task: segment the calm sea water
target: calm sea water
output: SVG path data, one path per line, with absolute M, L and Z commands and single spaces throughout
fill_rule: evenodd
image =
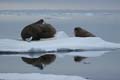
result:
M 120 31 L 120 11 L 31 11 L 26 11 L 22 10 L 24 11 L 0 11 L 0 38 L 20 39 L 20 33 L 23 28 L 27 25 L 32 23 L 42 18 L 48 23 L 51 23 L 57 30 L 58 31 L 64 31 L 70 36 L 74 36 L 73 33 L 74 26 L 75 27 L 79 26 L 104 39 L 105 40 L 113 42 L 120 43 L 120 35 L 119 37 Z M 81 76 L 95 80 L 119 80 L 120 78 L 120 62 L 119 64 L 120 58 L 120 50 L 116 50 L 118 51 L 113 51 L 106 54 L 102 56 L 93 58 L 86 58 L 84 59 L 80 62 L 75 62 L 74 60 L 74 56 L 68 56 L 60 57 L 56 56 L 53 61 L 52 61 L 47 65 L 45 66 L 43 70 L 41 70 L 41 65 L 37 65 L 37 67 L 34 66 L 30 64 L 28 64 L 22 60 L 21 56 L 0 56 L 0 73 L 35 73 L 33 72 L 48 74 L 58 74 L 73 75 L 77 75 Z

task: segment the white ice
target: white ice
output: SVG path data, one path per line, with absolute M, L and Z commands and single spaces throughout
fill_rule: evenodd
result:
M 88 51 L 91 50 L 107 50 L 118 49 L 120 48 L 120 44 L 116 43 L 109 42 L 102 39 L 98 37 L 89 37 L 85 38 L 79 37 L 68 37 L 66 33 L 62 32 L 58 32 L 54 38 L 48 39 L 37 41 L 33 41 L 29 42 L 20 40 L 6 39 L 0 39 L 0 51 L 11 51 L 22 52 L 37 51 L 43 50 L 47 51 L 51 51 L 61 49 L 79 49 Z M 64 37 L 61 37 L 62 36 Z
M 0 73 L 0 80 L 88 80 L 79 76 L 75 76 L 61 75 L 47 74 L 33 73 Z

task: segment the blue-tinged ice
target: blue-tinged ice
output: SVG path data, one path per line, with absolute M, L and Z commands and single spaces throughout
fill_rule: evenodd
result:
M 88 80 L 84 78 L 79 76 L 73 76 L 61 75 L 47 74 L 33 73 L 22 73 L 24 74 L 20 73 L 0 73 L 0 80 L 67 80 L 65 79 L 70 80 Z

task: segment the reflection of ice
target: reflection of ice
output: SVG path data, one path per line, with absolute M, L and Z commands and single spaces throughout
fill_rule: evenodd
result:
M 88 80 L 86 79 L 85 79 L 79 76 L 73 76 L 61 75 L 47 74 L 33 73 L 26 73 L 22 74 L 18 73 L 0 73 L 0 79 L 3 80 L 67 80 L 65 79 L 72 80 Z
M 106 53 L 111 52 L 109 51 L 81 51 L 83 52 L 79 51 L 81 52 L 77 52 L 73 51 L 75 52 L 67 52 L 63 53 L 65 52 L 61 53 L 57 52 L 59 53 L 54 52 L 56 53 L 38 53 L 40 52 L 36 53 L 37 52 L 33 53 L 35 52 L 28 53 L 30 52 L 26 53 L 21 53 L 23 52 L 17 53 L 11 52 L 5 53 L 7 52 L 3 53 L 0 53 L 0 55 L 9 56 L 7 55 L 12 56 L 19 56 L 30 57 L 34 57 L 34 58 L 47 54 L 53 54 L 59 57 L 70 56 L 74 56 L 72 57 L 76 56 L 87 57 L 98 57 L 104 55 Z
M 57 52 L 57 55 L 61 57 L 62 55 L 62 57 L 65 56 L 76 56 L 89 57 L 96 57 L 101 56 L 106 53 L 111 52 L 109 51 L 85 51 L 81 52 L 73 52 L 61 54 L 60 53 L 58 54 Z

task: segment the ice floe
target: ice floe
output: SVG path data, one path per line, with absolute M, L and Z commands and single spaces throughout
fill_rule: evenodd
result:
M 75 76 L 61 75 L 47 74 L 33 73 L 0 73 L 0 80 L 67 80 L 65 79 L 70 80 L 88 80 L 79 76 Z
M 96 51 L 109 50 L 120 49 L 120 44 L 116 43 L 109 42 L 104 40 L 99 37 L 89 37 L 85 38 L 79 37 L 68 37 L 67 34 L 66 34 L 63 32 L 58 32 L 57 36 L 54 37 L 54 38 L 43 40 L 37 41 L 33 41 L 29 42 L 20 40 L 6 39 L 0 39 L 0 51 L 2 52 L 6 51 L 5 52 L 9 51 L 7 52 L 58 52 L 62 51 L 60 52 L 65 51 Z M 59 36 L 61 35 L 64 37 Z

